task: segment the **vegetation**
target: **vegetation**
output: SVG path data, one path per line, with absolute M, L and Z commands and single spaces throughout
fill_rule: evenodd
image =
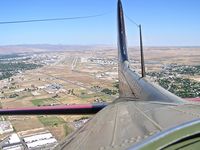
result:
M 200 75 L 200 66 L 175 66 L 169 69 L 169 70 L 180 74 L 191 75 Z
M 109 96 L 111 95 L 102 94 L 98 97 L 103 101 L 109 101 L 113 99 Z
M 86 99 L 93 98 L 97 95 L 95 93 L 91 94 L 84 93 L 82 92 L 80 96 L 81 99 Z
M 52 102 L 52 99 L 48 98 L 43 98 L 45 99 L 35 99 L 30 101 L 34 104 L 32 105 L 38 106 L 42 106 L 48 103 L 49 102 L 53 103 Z
M 12 55 L 0 55 L 0 80 L 7 78 L 9 78 L 18 73 L 22 71 L 35 69 L 42 66 L 42 65 L 37 64 L 30 62 L 27 61 L 31 58 L 27 57 L 23 57 L 20 55 L 14 54 Z
M 104 89 L 100 92 L 102 92 L 109 95 L 115 95 L 119 92 L 116 90 L 111 90 L 107 88 Z
M 37 68 L 37 67 L 41 66 L 41 65 L 30 63 L 18 62 L 16 63 L 1 63 L 0 66 L 0 71 L 2 72 L 6 71 L 4 72 L 12 72 L 12 71 L 14 72 L 18 70 L 29 70 Z
M 185 76 L 183 75 L 191 75 L 191 76 L 200 74 L 200 66 L 182 66 L 174 65 L 170 65 L 161 72 L 152 72 L 147 74 L 149 75 L 156 78 L 156 80 L 159 84 L 159 85 L 173 93 L 180 97 L 185 98 L 189 98 L 200 97 L 200 82 L 193 80 L 189 79 Z
M 57 126 L 66 122 L 61 118 L 54 116 L 40 116 L 38 117 L 41 123 L 45 126 Z
M 175 64 L 170 64 L 172 65 L 169 65 L 160 72 L 152 72 L 148 73 L 148 75 L 156 78 L 156 80 L 159 84 L 159 85 L 173 93 L 180 97 L 185 98 L 187 98 L 200 97 L 200 83 L 197 81 L 189 79 L 183 75 L 188 75 L 192 76 L 196 75 L 200 75 L 200 66 L 188 66 L 184 65 L 180 66 Z
M 200 97 L 200 83 L 193 80 L 175 77 L 173 78 L 166 78 L 158 79 L 158 81 L 159 85 L 166 89 L 167 89 L 171 92 L 178 96 L 183 98 L 187 98 Z
M 31 63 L 17 62 L 19 63 L 0 63 L 0 80 L 7 78 L 9 78 L 18 73 L 20 72 L 18 71 L 30 70 L 35 69 L 42 66 L 42 65 L 35 64 Z
M 91 117 L 89 116 L 83 115 L 85 116 L 83 116 L 80 118 L 73 121 L 78 121 L 86 119 L 89 119 Z
M 8 97 L 11 98 L 15 98 L 19 96 L 19 95 L 15 93 L 13 94 L 12 94 Z
M 161 72 L 148 72 L 147 75 L 155 77 L 166 77 L 166 76 L 179 74 L 184 75 L 192 75 L 192 76 L 196 75 L 200 75 L 200 66 L 192 66 L 180 65 L 172 64 L 162 70 Z
M 113 87 L 117 88 L 118 90 L 119 88 L 119 81 L 113 83 Z
M 64 127 L 65 135 L 66 136 L 72 132 L 74 130 L 71 128 L 66 124 L 62 127 Z
M 10 72 L 2 72 L 0 75 L 0 80 L 4 80 L 3 79 L 12 77 L 14 74 Z
M 189 79 L 175 78 L 173 78 L 173 81 L 171 78 L 170 80 L 172 80 L 171 82 L 171 83 L 170 87 L 166 87 L 169 88 L 169 91 L 183 98 L 187 98 L 200 97 L 200 83 Z M 169 80 L 169 79 L 161 79 L 160 81 L 159 79 L 159 84 L 163 86 L 165 88 L 166 85 L 170 85 L 168 84 L 166 84 L 170 82 Z
M 5 59 L 9 59 L 21 57 L 21 56 L 16 54 L 13 54 L 9 55 L 0 55 L 0 60 Z

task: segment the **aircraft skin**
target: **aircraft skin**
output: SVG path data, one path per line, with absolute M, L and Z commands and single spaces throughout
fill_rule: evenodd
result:
M 57 145 L 55 149 L 62 150 L 109 150 L 140 149 L 144 150 L 155 149 L 177 149 L 181 148 L 188 149 L 198 149 L 200 146 L 200 105 L 188 102 L 167 91 L 161 87 L 153 83 L 149 82 L 147 78 L 141 77 L 131 67 L 129 63 L 126 41 L 126 37 L 124 17 L 121 0 L 118 0 L 117 13 L 118 35 L 118 59 L 119 87 L 119 98 L 115 100 L 110 104 L 94 105 L 89 104 L 85 105 L 43 107 L 35 108 L 11 109 L 0 109 L 0 115 L 28 115 L 51 114 L 93 114 L 99 112 L 86 123 L 87 124 L 65 138 L 65 140 Z
M 119 61 L 118 65 L 119 81 L 119 98 L 99 112 L 84 126 L 77 131 L 68 136 L 64 141 L 59 144 L 55 149 L 68 150 L 107 150 L 140 149 L 164 149 L 181 139 L 187 135 L 188 136 L 199 133 L 200 125 L 199 121 L 200 113 L 200 106 L 198 105 L 187 103 L 186 101 L 167 91 L 161 87 L 150 82 L 145 78 L 140 77 L 135 71 L 131 69 L 128 59 L 124 18 L 121 0 L 118 0 L 117 12 L 118 34 L 118 57 Z M 176 134 L 176 132 L 180 132 L 181 134 Z M 165 141 L 163 142 L 163 137 Z

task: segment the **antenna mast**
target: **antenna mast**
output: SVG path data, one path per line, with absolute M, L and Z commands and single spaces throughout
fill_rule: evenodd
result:
M 146 76 L 145 69 L 144 56 L 143 51 L 143 47 L 142 34 L 141 24 L 137 27 L 139 27 L 140 37 L 140 44 L 141 58 L 141 65 L 142 77 L 145 77 Z

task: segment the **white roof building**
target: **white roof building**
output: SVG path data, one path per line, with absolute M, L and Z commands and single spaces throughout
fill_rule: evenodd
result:
M 33 96 L 37 96 L 41 94 L 36 91 L 32 91 L 31 93 Z
M 15 133 L 11 134 L 11 136 L 9 138 L 9 139 L 8 143 L 11 144 L 20 143 L 21 142 L 19 136 Z
M 48 139 L 36 141 L 31 143 L 27 143 L 27 147 L 30 148 L 28 149 L 35 148 L 47 145 L 48 144 L 58 143 L 56 142 L 58 141 L 54 138 L 50 138 L 52 139 Z
M 10 122 L 8 121 L 0 121 L 0 134 L 9 133 L 9 132 L 13 132 L 13 128 Z
M 3 142 L 2 149 L 5 150 L 19 150 L 23 149 L 23 144 L 22 146 L 21 141 L 19 137 L 16 133 L 11 134 L 10 136 L 5 139 L 6 140 L 4 144 Z
M 23 139 L 26 144 L 29 150 L 30 149 L 37 148 L 46 147 L 50 146 L 55 145 L 57 144 L 57 140 L 55 139 L 51 133 L 40 133 L 42 134 L 32 135 L 28 137 L 24 137 Z
M 15 145 L 2 148 L 2 150 L 22 150 L 23 149 L 23 145 L 22 144 L 19 144 Z
M 40 134 L 27 137 L 24 138 L 24 140 L 26 143 L 30 143 L 36 141 L 43 140 L 44 139 L 48 139 L 53 137 L 51 133 L 46 133 L 44 134 Z
M 16 92 L 18 92 L 16 93 L 24 91 L 26 89 L 23 88 L 21 89 L 17 89 L 13 91 Z

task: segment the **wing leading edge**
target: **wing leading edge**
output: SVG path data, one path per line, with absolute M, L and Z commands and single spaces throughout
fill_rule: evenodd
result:
M 32 107 L 22 108 L 4 109 L 0 109 L 0 115 L 42 115 L 53 115 L 57 114 L 74 115 L 93 114 L 95 114 L 108 105 L 104 103 L 100 103 L 102 104 L 80 104 L 70 105 L 52 106 L 48 106 Z

